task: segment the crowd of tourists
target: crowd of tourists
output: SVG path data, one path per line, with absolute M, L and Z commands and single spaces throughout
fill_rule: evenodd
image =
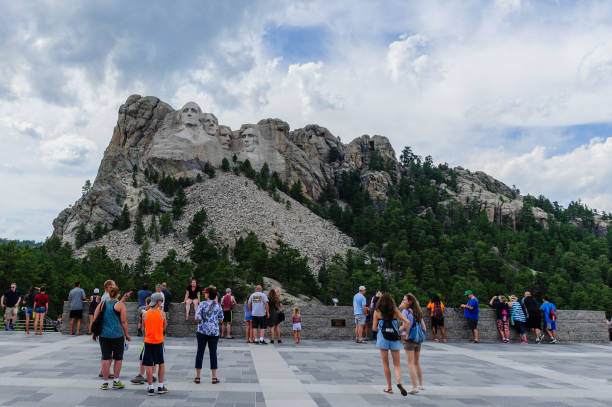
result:
M 389 352 L 391 355 L 396 385 L 402 395 L 415 394 L 424 389 L 423 384 L 422 371 L 419 361 L 421 346 L 426 337 L 426 327 L 423 310 L 417 298 L 411 293 L 405 294 L 399 308 L 389 293 L 376 292 L 369 303 L 365 297 L 366 287 L 361 285 L 353 300 L 353 307 L 355 319 L 355 343 L 364 343 L 368 341 L 367 329 L 371 326 L 372 332 L 376 333 L 376 346 L 379 350 L 387 383 L 386 393 L 393 393 L 391 370 L 389 364 Z M 528 343 L 526 334 L 528 329 L 535 333 L 535 342 L 539 344 L 544 337 L 543 330 L 548 336 L 552 344 L 557 343 L 556 329 L 557 309 L 547 296 L 542 297 L 542 305 L 529 292 L 525 292 L 521 301 L 513 294 L 507 298 L 503 295 L 495 296 L 488 303 L 496 311 L 496 325 L 503 343 L 510 343 L 510 325 L 519 333 L 520 343 Z M 444 305 L 438 296 L 433 296 L 426 309 L 430 317 L 433 341 L 439 342 L 438 331 L 441 335 L 442 342 L 446 342 L 446 331 L 444 325 Z M 467 300 L 462 307 L 467 327 L 471 333 L 473 343 L 478 343 L 479 301 L 471 290 L 466 290 L 464 294 Z M 402 384 L 400 353 L 402 346 L 405 351 L 412 387 L 408 392 Z
M 390 394 L 394 392 L 389 357 L 390 353 L 396 387 L 402 395 L 414 394 L 424 390 L 420 360 L 421 345 L 426 336 L 425 314 L 429 317 L 434 342 L 446 342 L 445 317 L 445 305 L 438 296 L 433 296 L 424 310 L 413 293 L 406 294 L 398 307 L 390 294 L 378 291 L 367 301 L 365 286 L 361 286 L 353 298 L 353 308 L 355 320 L 355 343 L 365 343 L 374 338 L 380 353 L 387 385 L 384 391 Z M 79 335 L 85 304 L 89 301 L 87 331 L 99 343 L 102 359 L 99 375 L 103 382 L 100 389 L 121 389 L 125 387 L 120 378 L 123 356 L 131 339 L 128 330 L 126 301 L 132 294 L 132 290 L 122 294 L 113 280 L 106 280 L 102 296 L 96 287 L 88 298 L 77 280 L 68 295 L 68 303 L 71 335 Z M 217 349 L 219 338 L 232 339 L 233 308 L 238 304 L 229 287 L 222 297 L 214 285 L 202 288 L 194 278 L 186 288 L 182 303 L 185 307 L 185 320 L 189 320 L 192 314 L 196 324 L 195 374 L 194 383 L 200 383 L 204 354 L 208 346 L 212 384 L 219 384 Z M 164 342 L 169 320 L 169 307 L 172 296 L 165 283 L 156 284 L 153 292 L 146 282 L 137 293 L 138 307 L 137 335 L 145 337 L 139 352 L 139 373 L 130 381 L 135 384 L 147 384 L 147 395 L 162 394 L 169 392 L 165 383 Z M 547 334 L 551 344 L 558 343 L 556 332 L 557 309 L 547 296 L 543 296 L 541 304 L 527 290 L 520 301 L 516 295 L 497 295 L 490 298 L 489 305 L 495 312 L 496 328 L 502 343 L 510 343 L 510 328 L 517 330 L 520 343 L 528 343 L 527 332 L 532 330 L 539 345 Z M 280 327 L 285 317 L 279 289 L 271 289 L 267 295 L 259 285 L 244 300 L 245 341 L 254 344 L 282 343 Z M 13 330 L 20 303 L 24 305 L 26 317 L 25 332 L 29 334 L 30 320 L 33 316 L 35 334 L 42 335 L 43 321 L 48 311 L 49 299 L 45 287 L 33 287 L 22 297 L 14 282 L 0 299 L 4 314 L 5 330 Z M 479 343 L 478 327 L 480 311 L 479 300 L 471 290 L 466 290 L 466 302 L 460 306 L 473 343 Z M 302 317 L 299 307 L 293 307 L 291 319 L 294 344 L 301 343 Z M 404 388 L 402 382 L 400 353 L 403 347 L 412 385 L 410 391 Z M 265 340 L 268 331 L 269 343 Z
M 102 358 L 99 376 L 103 381 L 101 389 L 121 389 L 125 387 L 120 378 L 123 357 L 131 338 L 128 332 L 127 315 L 125 301 L 133 294 L 129 291 L 122 296 L 114 281 L 110 279 L 104 283 L 104 294 L 98 299 L 98 291 L 90 299 L 90 308 L 93 312 L 89 329 L 93 339 L 99 342 Z M 185 307 L 185 319 L 190 320 L 192 304 L 194 311 L 193 317 L 197 325 L 195 332 L 197 343 L 195 351 L 195 383 L 201 383 L 201 371 L 205 352 L 208 347 L 212 384 L 220 383 L 217 373 L 218 364 L 217 351 L 219 338 L 231 339 L 232 310 L 237 302 L 230 289 L 226 289 L 225 295 L 221 296 L 215 286 L 211 285 L 202 289 L 195 279 L 187 286 L 183 303 Z M 154 395 L 156 385 L 158 394 L 168 393 L 168 389 L 164 382 L 165 365 L 164 339 L 170 315 L 165 310 L 168 304 L 168 291 L 164 284 L 156 285 L 155 292 L 150 291 L 146 282 L 138 293 L 138 335 L 145 337 L 139 353 L 139 373 L 130 381 L 135 384 L 148 384 L 147 394 Z M 267 344 L 264 333 L 269 329 L 270 343 L 282 343 L 279 324 L 285 320 L 279 289 L 270 290 L 268 294 L 263 293 L 262 287 L 258 285 L 255 290 L 245 301 L 245 323 L 247 327 L 246 342 L 256 344 Z M 292 326 L 294 333 L 294 343 L 298 344 L 301 340 L 300 332 L 302 319 L 299 308 L 293 309 Z M 72 313 L 73 303 L 87 299 L 77 283 L 69 295 L 71 317 L 78 318 L 78 313 Z

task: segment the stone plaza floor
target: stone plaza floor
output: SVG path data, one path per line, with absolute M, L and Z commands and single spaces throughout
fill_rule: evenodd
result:
M 146 385 L 134 385 L 128 382 L 137 372 L 139 351 L 142 338 L 134 338 L 125 356 L 121 377 L 127 388 L 121 390 L 99 391 L 99 346 L 86 336 L 73 337 L 56 334 L 37 336 L 14 332 L 1 332 L 0 337 L 0 406 L 103 406 L 107 407 L 140 406 L 313 406 L 490 406 L 612 406 L 612 346 L 606 344 L 510 345 L 486 343 L 425 343 L 421 351 L 425 390 L 415 395 L 401 396 L 397 390 L 392 396 L 381 392 L 386 386 L 378 351 L 372 343 L 359 345 L 349 341 L 304 340 L 301 345 L 295 346 L 291 338 L 281 345 L 248 345 L 239 339 L 221 341 L 219 349 L 219 384 L 211 385 L 207 352 L 205 356 L 201 385 L 193 383 L 196 338 L 168 338 L 166 342 L 166 364 L 168 395 L 145 396 Z M 409 389 L 410 383 L 405 356 L 402 350 L 403 384 Z

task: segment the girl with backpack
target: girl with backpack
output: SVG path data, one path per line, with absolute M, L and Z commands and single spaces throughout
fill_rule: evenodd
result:
M 510 324 L 515 326 L 520 335 L 520 343 L 524 344 L 528 343 L 526 335 L 526 331 L 523 324 L 527 323 L 526 322 L 526 318 L 525 311 L 515 295 L 511 295 L 509 304 L 511 308 Z
M 437 328 L 439 327 L 441 334 L 443 343 L 447 343 L 444 324 L 444 313 L 443 315 L 444 305 L 440 299 L 437 295 L 434 295 L 429 303 L 427 307 L 430 311 L 431 324 L 434 342 L 438 342 L 437 333 Z
M 387 383 L 387 388 L 382 391 L 391 394 L 393 393 L 393 388 L 391 382 L 391 376 L 388 353 L 391 351 L 397 387 L 403 396 L 409 394 L 402 385 L 401 380 L 401 365 L 400 361 L 401 339 L 398 326 L 397 319 L 402 320 L 403 324 L 408 325 L 409 321 L 406 318 L 397 308 L 393 299 L 389 293 L 383 293 L 376 305 L 376 310 L 373 315 L 372 331 L 377 331 L 377 341 L 376 346 L 379 350 Z
M 402 313 L 409 322 L 407 327 L 402 326 L 402 330 L 405 338 L 404 347 L 406 354 L 408 366 L 412 384 L 412 388 L 409 393 L 416 394 L 420 390 L 424 390 L 422 376 L 422 370 L 419 362 L 421 345 L 425 338 L 426 328 L 423 318 L 423 313 L 418 300 L 411 292 L 404 296 L 401 307 L 403 308 Z M 417 384 L 417 377 L 418 379 L 418 387 Z

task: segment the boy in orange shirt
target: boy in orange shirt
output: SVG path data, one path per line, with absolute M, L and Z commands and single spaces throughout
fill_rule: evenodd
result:
M 153 383 L 153 374 L 155 365 L 159 365 L 158 372 L 158 394 L 164 394 L 169 391 L 164 384 L 164 375 L 165 371 L 164 358 L 164 333 L 167 323 L 162 306 L 164 299 L 162 293 L 152 293 L 150 303 L 151 308 L 143 315 L 143 325 L 145 329 L 144 351 L 142 357 L 142 363 L 146 371 L 148 386 L 147 394 L 152 397 L 155 393 Z

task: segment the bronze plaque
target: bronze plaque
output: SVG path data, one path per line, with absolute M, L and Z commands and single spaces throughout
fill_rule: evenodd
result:
M 346 320 L 344 319 L 332 319 L 331 322 L 331 326 L 334 327 L 345 327 L 346 325 Z

